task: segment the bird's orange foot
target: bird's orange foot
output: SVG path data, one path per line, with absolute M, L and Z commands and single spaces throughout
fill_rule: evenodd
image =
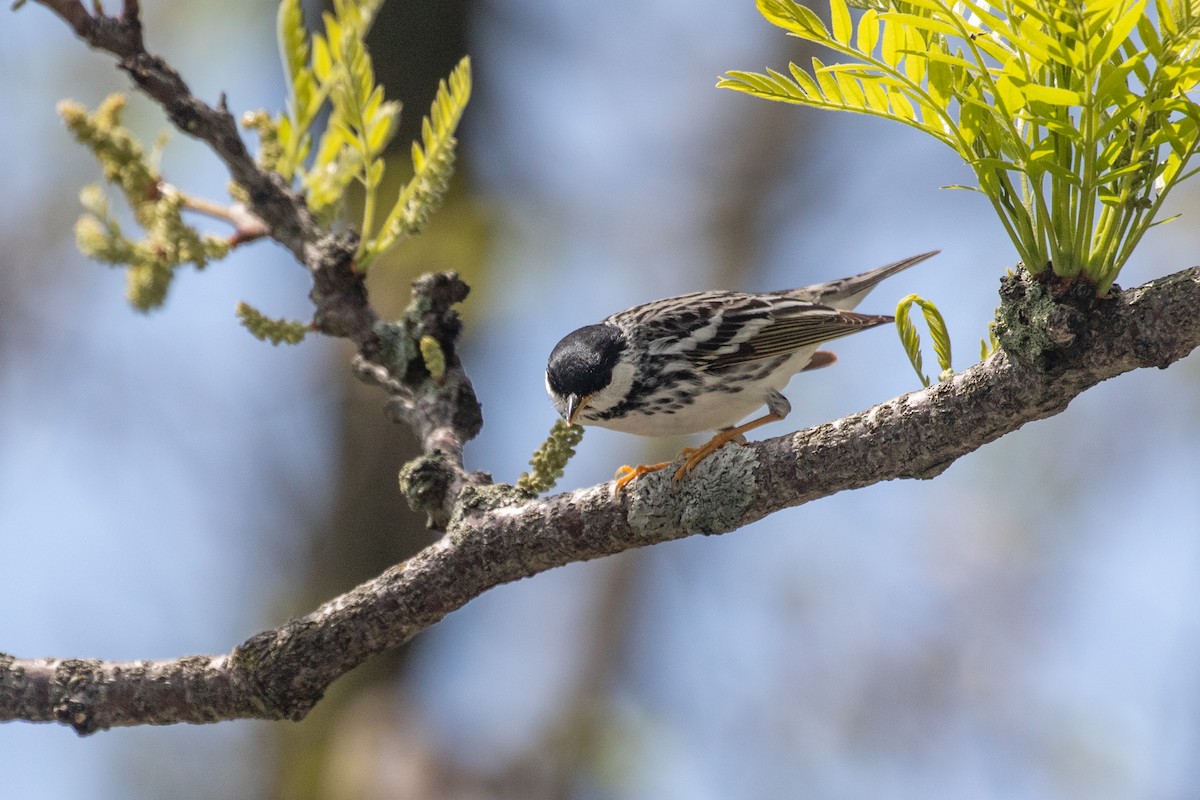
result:
M 745 436 L 735 429 L 720 432 L 704 445 L 698 448 L 686 448 L 679 454 L 686 459 L 683 464 L 674 474 L 674 480 L 679 481 L 693 470 L 705 459 L 730 442 L 741 444 L 746 441 Z
M 661 470 L 669 466 L 671 462 L 662 462 L 654 465 L 643 465 L 633 466 L 625 465 L 619 468 L 614 476 L 616 481 L 613 491 L 614 495 L 619 494 L 622 489 L 627 485 L 643 475 L 653 472 Z

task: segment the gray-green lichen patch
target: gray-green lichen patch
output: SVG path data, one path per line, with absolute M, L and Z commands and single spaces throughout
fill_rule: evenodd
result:
M 1071 284 L 1048 284 L 1020 269 L 1017 274 L 1003 278 L 1001 282 L 1001 304 L 996 313 L 995 333 L 1001 348 L 1013 358 L 1036 366 L 1042 372 L 1053 374 L 1059 372 L 1073 349 L 1080 347 L 1087 335 L 1089 318 L 1103 309 L 1105 301 L 1096 300 L 1094 287 L 1081 279 Z
M 500 508 L 512 507 L 524 505 L 534 499 L 529 493 L 509 484 L 497 484 L 471 485 L 463 488 L 457 500 L 451 523 L 452 529 L 460 518 L 471 514 L 490 511 Z
M 432 454 L 420 456 L 406 463 L 399 472 L 399 483 L 402 494 L 415 512 L 442 506 L 447 491 L 454 477 L 454 472 L 446 456 L 439 451 Z
M 388 371 L 392 376 L 402 377 L 406 375 L 409 363 L 413 361 L 419 354 L 419 350 L 416 344 L 402 325 L 392 322 L 377 321 L 374 327 L 374 333 L 378 338 L 381 345 L 381 350 L 378 360 Z
M 698 465 L 694 471 L 677 482 L 673 479 L 677 465 L 641 477 L 627 489 L 631 494 L 628 519 L 633 528 L 647 536 L 657 536 L 675 531 L 710 534 L 727 532 L 737 527 L 756 494 L 758 461 L 754 448 L 728 445 Z

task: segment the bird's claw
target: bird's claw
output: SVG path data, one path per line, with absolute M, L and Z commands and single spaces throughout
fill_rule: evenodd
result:
M 683 464 L 674 474 L 674 480 L 678 482 L 691 472 L 704 460 L 727 444 L 732 442 L 740 445 L 745 443 L 746 439 L 743 433 L 736 429 L 731 429 L 717 434 L 704 445 L 698 448 L 686 448 L 679 454 L 686 459 Z
M 720 432 L 704 445 L 698 448 L 684 448 L 677 457 L 685 459 L 683 464 L 674 472 L 673 481 L 679 482 L 705 459 L 730 442 L 744 444 L 747 438 L 736 429 Z M 618 469 L 615 475 L 615 484 L 613 490 L 613 496 L 617 495 L 629 484 L 646 474 L 662 470 L 675 462 L 663 462 L 653 465 L 640 465 L 636 466 L 624 465 Z
M 615 484 L 613 488 L 613 496 L 618 495 L 622 490 L 626 486 L 643 475 L 653 472 L 661 470 L 669 466 L 671 462 L 662 462 L 654 465 L 640 465 L 636 466 L 624 465 L 618 469 L 615 475 Z

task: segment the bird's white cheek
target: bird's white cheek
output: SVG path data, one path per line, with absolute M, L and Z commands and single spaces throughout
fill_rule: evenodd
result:
M 592 394 L 583 416 L 588 416 L 588 411 L 597 412 L 607 411 L 626 398 L 633 384 L 634 372 L 633 366 L 624 362 L 619 362 L 614 369 L 611 381 L 608 386 Z

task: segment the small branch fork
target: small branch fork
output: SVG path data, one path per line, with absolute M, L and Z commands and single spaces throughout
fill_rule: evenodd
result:
M 85 43 L 116 56 L 120 68 L 129 74 L 137 88 L 160 105 L 176 128 L 206 143 L 225 164 L 233 180 L 244 189 L 248 198 L 245 206 L 222 207 L 189 197 L 185 205 L 192 210 L 228 219 L 236 226 L 231 245 L 268 236 L 287 248 L 310 271 L 313 281 L 310 297 L 315 307 L 313 328 L 325 334 L 353 341 L 365 368 L 357 370 L 362 377 L 377 373 L 390 376 L 388 392 L 409 411 L 399 416 L 415 427 L 425 443 L 442 442 L 454 475 L 453 485 L 465 485 L 475 480 L 462 470 L 461 445 L 478 433 L 479 404 L 456 358 L 451 358 L 452 377 L 435 385 L 394 361 L 380 329 L 385 328 L 369 301 L 362 273 L 356 269 L 354 258 L 358 243 L 354 235 L 323 230 L 300 196 L 278 175 L 259 166 L 246 147 L 223 96 L 214 108 L 195 96 L 175 69 L 145 48 L 137 0 L 124 0 L 119 15 L 107 17 L 98 7 L 90 13 L 79 0 L 33 0 L 61 17 Z M 436 331 L 458 331 L 456 314 L 442 298 L 447 285 L 454 284 L 456 303 L 466 297 L 466 285 L 446 274 L 438 281 L 427 281 L 423 286 L 439 296 L 424 298 L 442 316 L 436 320 L 425 313 L 419 333 L 435 335 L 443 349 L 453 355 L 454 339 L 438 336 Z
M 273 238 L 293 252 L 299 260 L 311 269 L 315 266 L 308 251 L 321 237 L 321 230 L 299 196 L 276 175 L 260 168 L 249 153 L 223 97 L 215 108 L 196 98 L 180 75 L 161 58 L 147 52 L 144 45 L 139 6 L 137 0 L 124 0 L 120 14 L 114 17 L 105 16 L 101 11 L 90 13 L 79 0 L 33 0 L 55 13 L 68 23 L 79 37 L 93 47 L 117 56 L 119 68 L 128 73 L 137 87 L 162 107 L 173 124 L 181 131 L 207 143 L 228 167 L 233 179 L 250 194 L 250 209 L 269 226 Z
M 0 720 L 58 721 L 83 734 L 123 726 L 251 718 L 300 720 L 334 680 L 375 654 L 394 648 L 492 587 L 558 566 L 699 533 L 723 533 L 817 498 L 891 479 L 934 477 L 962 456 L 1028 423 L 1062 412 L 1073 398 L 1096 383 L 1140 367 L 1166 367 L 1200 345 L 1200 268 L 1186 270 L 1103 300 L 1067 291 L 1045 303 L 1049 288 L 1020 277 L 1003 282 L 1000 323 L 1001 352 L 942 383 L 806 431 L 716 453 L 677 485 L 669 472 L 644 476 L 631 490 L 614 498 L 607 484 L 539 499 L 464 471 L 460 451 L 481 425 L 480 409 L 454 349 L 460 325 L 452 306 L 466 296 L 467 287 L 452 274 L 429 275 L 415 283 L 413 304 L 399 327 L 380 325 L 353 262 L 354 237 L 322 231 L 298 194 L 251 158 L 223 101 L 213 108 L 194 97 L 176 71 L 144 49 L 137 2 L 126 0 L 117 18 L 89 12 L 77 0 L 34 0 L 62 17 L 89 45 L 114 54 L 141 90 L 161 104 L 177 127 L 209 144 L 249 196 L 248 209 L 311 271 L 316 329 L 355 342 L 357 375 L 389 392 L 388 415 L 414 429 L 426 455 L 406 467 L 409 499 L 424 508 L 447 534 L 415 556 L 306 615 L 254 636 L 225 655 L 131 662 L 78 659 L 23 659 L 0 653 Z M 443 350 L 445 369 L 435 380 L 395 339 L 401 325 L 405 336 L 433 336 Z M 1022 340 L 1021 329 L 1043 332 L 1042 340 Z
M 228 239 L 228 243 L 232 247 L 252 242 L 270 235 L 270 231 L 266 224 L 245 205 L 237 202 L 227 205 L 181 192 L 174 185 L 160 180 L 157 190 L 161 196 L 175 195 L 179 197 L 184 209 L 226 222 L 234 227 L 234 232 Z

